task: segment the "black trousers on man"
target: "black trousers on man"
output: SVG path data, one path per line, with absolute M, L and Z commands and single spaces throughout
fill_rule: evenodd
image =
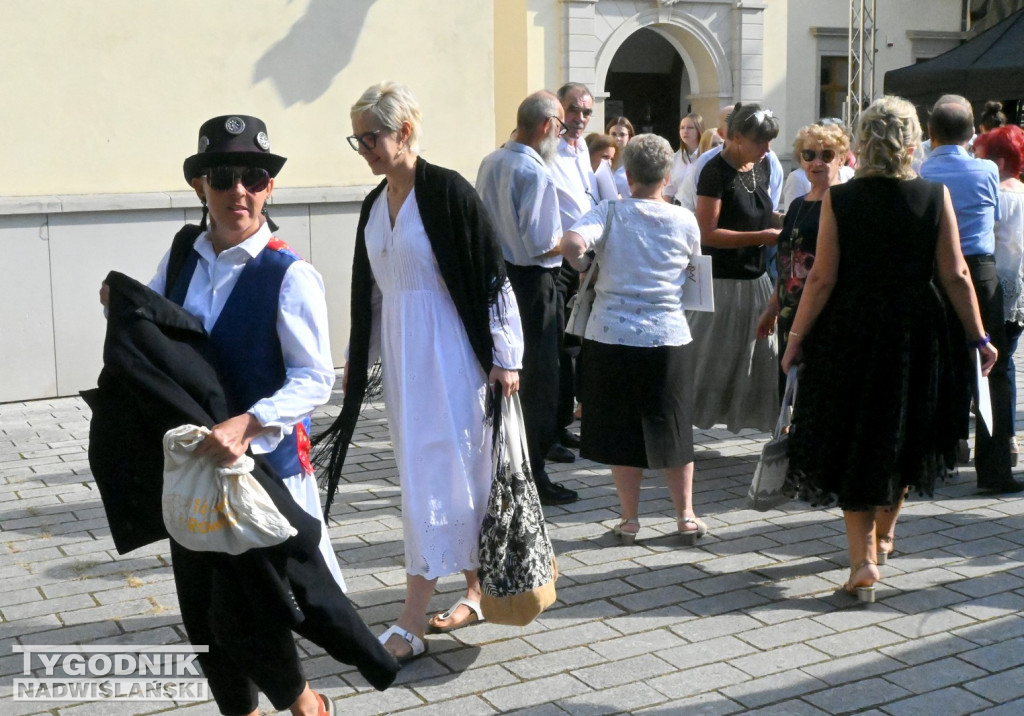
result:
M 1013 435 L 1012 418 L 1015 409 L 1012 403 L 1012 391 L 1008 369 L 1010 356 L 1007 344 L 1003 314 L 1003 295 L 996 271 L 995 261 L 991 254 L 965 256 L 977 298 L 983 325 L 999 355 L 988 377 L 992 405 L 993 425 L 984 428 L 980 419 L 976 421 L 975 446 L 975 466 L 979 488 L 999 488 L 1012 480 L 1011 469 L 1010 439 Z M 950 309 L 950 332 L 959 401 L 958 416 L 961 436 L 966 438 L 975 374 L 973 349 L 967 348 L 965 332 L 955 313 Z
M 524 340 L 523 368 L 520 374 L 520 399 L 524 415 L 530 463 L 535 480 L 539 484 L 548 480 L 544 460 L 557 438 L 559 427 L 556 418 L 559 395 L 559 352 L 561 327 L 558 308 L 559 295 L 555 286 L 559 268 L 548 269 L 538 266 L 519 266 L 506 262 L 507 274 L 518 305 Z

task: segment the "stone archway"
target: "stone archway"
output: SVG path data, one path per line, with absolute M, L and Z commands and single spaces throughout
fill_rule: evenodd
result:
M 566 10 L 563 80 L 585 82 L 594 94 L 595 104 L 594 128 L 603 127 L 605 119 L 604 102 L 608 95 L 606 82 L 615 54 L 631 35 L 642 29 L 653 30 L 670 43 L 682 59 L 689 90 L 687 95 L 680 97 L 681 108 L 689 105 L 706 117 L 715 117 L 720 106 L 738 100 L 759 102 L 762 98 L 763 1 L 707 0 L 650 0 L 651 8 L 637 12 L 638 0 L 563 0 Z

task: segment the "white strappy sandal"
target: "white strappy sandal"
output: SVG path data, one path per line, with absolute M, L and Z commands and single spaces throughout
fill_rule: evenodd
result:
M 397 635 L 410 645 L 412 652 L 401 656 L 395 655 L 396 660 L 401 664 L 405 664 L 428 653 L 429 647 L 427 642 L 397 625 L 393 625 L 377 638 L 380 643 L 386 646 L 387 642 L 392 635 Z
M 479 602 L 465 598 L 460 598 L 455 604 L 446 611 L 432 617 L 428 623 L 428 632 L 433 634 L 442 633 L 447 633 L 485 620 L 481 607 Z M 451 617 L 462 604 L 468 607 L 471 613 L 467 620 L 459 624 L 445 627 L 436 625 L 435 621 L 445 621 L 452 618 Z

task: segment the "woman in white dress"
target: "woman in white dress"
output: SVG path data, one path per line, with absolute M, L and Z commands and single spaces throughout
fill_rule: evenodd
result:
M 626 145 L 636 133 L 629 119 L 623 116 L 612 117 L 606 127 L 606 134 L 610 135 L 616 142 L 616 152 L 612 164 L 617 192 L 621 198 L 630 198 L 630 188 L 626 177 L 624 164 L 622 160 L 624 150 Z
M 438 578 L 461 571 L 468 582 L 464 599 L 430 621 L 433 631 L 448 631 L 479 620 L 478 541 L 491 483 L 491 431 L 484 418 L 488 386 L 499 382 L 507 396 L 517 390 L 522 353 L 522 335 L 515 299 L 505 275 L 503 258 L 487 214 L 471 185 L 457 173 L 427 163 L 417 156 L 421 114 L 412 92 L 397 83 L 386 82 L 370 87 L 351 109 L 353 133 L 348 142 L 366 160 L 373 173 L 386 178 L 364 201 L 358 226 L 352 280 L 352 320 L 343 412 L 332 428 L 336 454 L 329 467 L 332 494 L 365 390 L 368 369 L 380 351 L 385 403 L 401 485 L 407 586 L 404 608 L 396 623 L 379 638 L 401 663 L 425 654 L 426 609 Z
M 689 113 L 680 120 L 679 129 L 680 142 L 679 149 L 675 153 L 668 183 L 663 192 L 665 197 L 671 201 L 680 189 L 684 180 L 693 167 L 694 162 L 700 154 L 699 144 L 705 129 L 702 116 L 697 113 Z

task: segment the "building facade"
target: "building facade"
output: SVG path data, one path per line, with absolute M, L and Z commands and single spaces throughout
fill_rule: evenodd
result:
M 757 101 L 775 110 L 784 126 L 774 149 L 787 160 L 792 136 L 801 125 L 839 112 L 845 95 L 849 0 L 344 0 L 140 3 L 135 0 L 7 0 L 0 91 L 5 106 L 1 145 L 8 169 L 0 177 L 0 292 L 6 309 L 0 318 L 0 402 L 71 394 L 94 385 L 100 368 L 104 323 L 96 292 L 107 271 L 116 270 L 147 281 L 180 224 L 199 219 L 199 202 L 183 181 L 180 162 L 194 150 L 200 122 L 218 114 L 241 113 L 259 116 L 268 123 L 273 150 L 288 157 L 270 206 L 283 238 L 320 270 L 327 282 L 334 358 L 342 364 L 348 329 L 348 278 L 359 203 L 377 181 L 343 139 L 351 132 L 347 110 L 367 86 L 384 78 L 402 81 L 414 89 L 424 109 L 423 157 L 474 178 L 480 159 L 506 138 L 515 125 L 515 108 L 527 93 L 571 80 L 588 83 L 595 96 L 594 130 L 602 130 L 606 116 L 625 114 L 639 127 L 678 142 L 677 119 L 692 109 L 711 119 L 724 104 Z M 963 0 L 877 0 L 876 90 L 885 72 L 953 48 L 966 36 Z

